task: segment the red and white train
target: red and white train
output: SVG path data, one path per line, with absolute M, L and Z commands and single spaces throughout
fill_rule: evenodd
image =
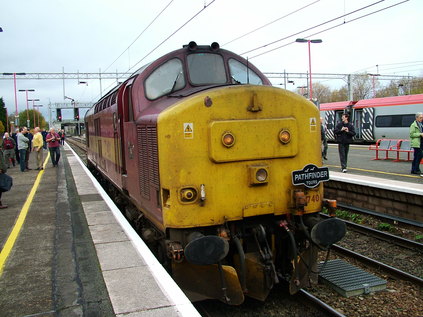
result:
M 346 101 L 320 104 L 320 113 L 325 122 L 327 130 L 327 138 L 330 142 L 335 140 L 333 131 L 337 123 L 341 122 L 341 117 L 343 113 L 350 113 L 350 122 L 353 124 L 356 131 L 355 141 L 358 143 L 373 143 L 380 139 L 409 139 L 409 128 L 411 124 L 415 119 L 416 112 L 423 112 L 423 94 L 411 95 L 366 99 L 355 101 Z

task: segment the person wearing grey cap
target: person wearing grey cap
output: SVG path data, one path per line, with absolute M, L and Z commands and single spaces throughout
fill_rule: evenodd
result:
M 422 124 L 423 118 L 423 113 L 419 112 L 415 115 L 416 120 L 411 124 L 409 133 L 410 135 L 410 145 L 412 149 L 413 147 L 414 153 L 414 157 L 412 163 L 411 170 L 411 174 L 417 174 L 423 177 L 423 175 L 420 169 L 420 163 L 423 157 L 423 144 L 422 140 L 423 134 L 423 128 Z

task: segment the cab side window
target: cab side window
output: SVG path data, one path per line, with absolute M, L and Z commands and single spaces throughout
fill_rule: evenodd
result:
M 260 77 L 252 70 L 246 67 L 247 66 L 234 59 L 230 59 L 228 63 L 229 64 L 229 68 L 231 75 L 232 83 L 244 84 L 263 85 L 263 83 Z
M 183 69 L 181 60 L 175 58 L 168 61 L 162 65 L 152 72 L 145 82 L 145 94 L 148 99 L 153 100 L 177 90 L 179 90 L 185 87 L 185 78 L 183 73 Z

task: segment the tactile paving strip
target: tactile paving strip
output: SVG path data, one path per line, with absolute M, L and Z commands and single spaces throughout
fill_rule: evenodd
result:
M 364 294 L 369 294 L 369 293 L 386 289 L 386 285 L 387 281 L 380 278 L 374 275 L 364 271 L 340 259 L 334 259 L 336 260 L 331 260 L 324 264 L 324 262 L 320 262 L 318 266 L 319 272 L 319 277 L 323 282 L 328 284 L 340 294 L 346 297 L 354 296 Z M 319 271 L 323 268 L 322 272 Z

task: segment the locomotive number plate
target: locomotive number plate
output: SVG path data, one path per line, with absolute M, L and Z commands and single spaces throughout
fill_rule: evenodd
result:
M 321 201 L 321 197 L 319 193 L 320 192 L 312 192 L 311 194 L 307 194 L 305 195 L 307 204 L 318 203 Z
M 305 193 L 305 197 L 307 205 L 306 205 L 305 209 L 308 210 L 313 210 L 318 209 L 321 205 L 322 201 L 322 197 L 319 191 L 315 191 L 313 190 Z

